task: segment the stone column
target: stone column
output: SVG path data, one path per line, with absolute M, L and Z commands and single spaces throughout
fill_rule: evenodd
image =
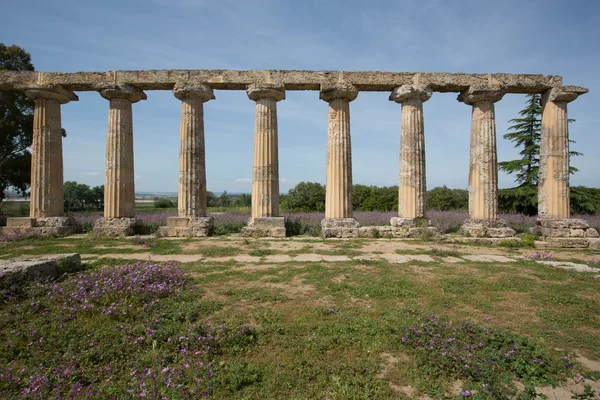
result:
M 74 93 L 59 86 L 40 86 L 27 89 L 25 95 L 35 100 L 31 165 L 30 218 L 8 218 L 7 226 L 15 230 L 26 230 L 41 234 L 65 234 L 73 232 L 77 227 L 74 219 L 62 216 L 64 208 L 63 183 L 63 161 L 62 140 L 61 105 L 79 99 Z
M 598 232 L 589 226 L 584 219 L 570 219 L 569 156 L 569 139 L 567 109 L 567 104 L 578 97 L 580 93 L 562 88 L 553 88 L 542 94 L 542 119 L 540 149 L 540 161 L 538 191 L 538 224 L 543 238 L 550 241 L 554 246 L 563 247 L 587 247 L 589 241 L 583 238 L 598 238 Z
M 252 191 L 252 215 L 247 227 L 243 231 L 244 236 L 262 236 L 285 237 L 285 227 L 284 218 L 279 216 L 278 130 L 277 121 L 277 102 L 285 99 L 285 92 L 283 86 L 275 84 L 262 84 L 260 85 L 250 85 L 247 90 L 247 94 L 250 99 L 256 102 L 254 137 L 254 149 Z
M 112 87 L 100 89 L 100 95 L 109 101 L 108 129 L 106 145 L 106 168 L 104 202 L 104 217 L 96 222 L 94 228 L 94 234 L 102 236 L 126 236 L 133 235 L 136 223 L 135 214 L 134 163 L 133 144 L 132 104 L 147 98 L 143 91 L 135 87 L 127 85 L 116 85 Z
M 395 227 L 408 227 L 420 226 L 424 227 L 428 225 L 425 214 L 426 177 L 425 146 L 423 112 L 423 102 L 429 100 L 432 95 L 431 89 L 422 85 L 404 85 L 394 89 L 389 99 L 402 104 L 402 113 L 400 151 L 400 167 L 398 217 L 391 218 L 391 225 Z
M 326 174 L 326 195 L 325 218 L 321 223 L 324 237 L 354 237 L 358 235 L 359 223 L 353 218 L 352 209 L 352 163 L 350 125 L 350 102 L 357 98 L 359 92 L 353 85 L 340 83 L 332 85 L 322 85 L 319 98 L 329 103 Z
M 498 218 L 498 173 L 494 103 L 502 99 L 505 93 L 504 89 L 485 87 L 472 87 L 458 95 L 458 100 L 472 106 L 472 112 L 470 146 L 469 195 L 469 218 L 463 225 L 461 229 L 463 233 L 476 237 L 495 237 L 499 238 L 514 236 L 515 231 L 505 226 L 505 222 Z
M 204 129 L 203 112 L 203 103 L 215 99 L 212 88 L 204 83 L 194 86 L 176 85 L 173 91 L 175 97 L 182 101 L 180 132 L 179 183 L 178 194 L 178 217 L 167 218 L 167 226 L 159 229 L 160 236 L 211 236 L 214 230 L 214 218 L 206 216 L 207 200 Z

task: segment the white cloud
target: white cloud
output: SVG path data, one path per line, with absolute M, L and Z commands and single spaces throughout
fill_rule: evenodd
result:
M 252 183 L 252 179 L 250 178 L 238 178 L 233 181 L 234 184 L 245 184 Z

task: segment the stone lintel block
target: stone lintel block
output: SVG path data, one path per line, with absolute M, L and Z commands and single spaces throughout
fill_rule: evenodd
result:
M 36 219 L 36 227 L 71 227 L 78 228 L 79 226 L 78 222 L 72 217 L 62 216 L 57 217 L 40 217 Z
M 587 232 L 583 229 L 571 229 L 570 228 L 568 237 L 576 237 L 581 238 L 586 236 L 585 233 Z
M 600 235 L 597 230 L 593 228 L 590 228 L 585 231 L 585 237 L 590 238 L 596 238 L 600 237 Z
M 69 270 L 79 270 L 81 267 L 81 259 L 79 254 L 73 253 L 69 254 L 62 254 L 39 257 L 31 258 L 22 258 L 6 260 L 0 260 L 0 282 L 3 285 L 26 280 L 36 280 L 46 278 L 58 278 L 64 271 L 65 267 Z
M 514 237 L 516 233 L 512 228 L 506 227 L 506 222 L 500 219 L 492 220 L 469 219 L 460 227 L 460 233 L 473 237 L 502 238 Z
M 280 101 L 285 99 L 285 90 L 283 85 L 274 83 L 270 84 L 262 83 L 264 84 L 252 84 L 248 86 L 247 91 L 247 95 L 251 100 L 256 101 L 262 98 L 270 98 L 276 101 Z
M 167 228 L 168 227 L 174 227 L 172 228 L 181 227 L 187 227 L 190 220 L 190 217 L 168 217 L 166 221 Z
M 24 217 L 10 217 L 12 218 L 7 218 L 6 222 L 6 226 L 9 227 L 24 227 L 22 228 L 35 227 L 36 225 L 36 218 Z
M 167 220 L 167 226 L 159 227 L 158 236 L 163 237 L 206 237 L 214 235 L 214 218 L 210 217 L 169 217 Z
M 320 91 L 320 99 L 328 102 L 334 99 L 340 98 L 345 99 L 352 101 L 356 99 L 358 95 L 358 91 L 356 87 L 350 84 L 342 83 L 338 83 L 336 84 L 322 84 Z
M 285 217 L 259 217 L 257 218 L 251 218 L 248 223 L 248 226 L 244 227 L 242 231 L 242 236 L 253 237 L 286 237 L 285 221 Z
M 395 217 L 390 218 L 390 225 L 393 227 L 426 227 L 431 225 L 431 222 L 426 218 L 413 218 Z
M 25 95 L 30 98 L 35 99 L 40 98 L 54 100 L 61 104 L 65 104 L 71 101 L 78 101 L 79 99 L 77 95 L 73 91 L 65 89 L 59 85 L 38 85 L 29 87 L 25 91 Z
M 119 99 L 123 99 L 128 100 L 132 103 L 140 102 L 138 101 L 142 100 L 146 100 L 147 98 L 146 94 L 140 89 L 134 86 L 123 84 L 118 84 L 110 86 L 99 88 L 99 92 L 102 97 L 108 100 Z
M 558 229 L 562 228 L 577 229 L 585 229 L 589 228 L 589 224 L 585 220 L 581 219 L 537 219 L 537 225 L 543 228 L 549 228 Z
M 394 101 L 398 103 L 404 102 L 405 100 L 417 98 L 424 102 L 430 99 L 432 95 L 432 89 L 425 85 L 403 85 L 393 89 L 389 99 L 390 101 Z
M 180 100 L 194 99 L 198 99 L 203 102 L 206 102 L 215 99 L 214 93 L 212 88 L 208 84 L 201 83 L 197 84 L 176 84 L 173 90 L 173 93 L 176 98 Z
M 136 218 L 101 218 L 95 222 L 93 232 L 95 236 L 103 236 L 116 237 L 133 236 L 135 233 L 135 229 L 139 222 Z
M 322 234 L 324 238 L 358 238 L 360 233 L 359 234 L 359 228 L 357 228 L 331 227 L 333 228 L 322 228 Z
M 494 103 L 502 99 L 506 92 L 505 88 L 500 88 L 485 86 L 470 86 L 467 90 L 463 91 L 458 95 L 457 99 L 459 102 L 463 102 L 468 105 L 474 105 L 478 103 L 485 102 L 492 102 Z
M 585 238 L 549 238 L 546 242 L 549 247 L 560 248 L 588 248 L 590 244 L 589 239 Z
M 360 224 L 356 219 L 352 218 L 326 218 L 321 221 L 321 228 L 359 228 Z
M 553 102 L 563 102 L 568 103 L 574 101 L 581 93 L 578 91 L 569 90 L 567 87 L 555 87 L 557 88 L 552 88 L 546 91 L 542 95 L 542 102 L 544 103 L 548 101 Z

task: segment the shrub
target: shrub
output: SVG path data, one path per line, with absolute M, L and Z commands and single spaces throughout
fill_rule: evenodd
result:
M 154 207 L 157 208 L 175 208 L 177 207 L 177 203 L 172 200 L 167 198 L 163 198 L 155 197 L 154 200 Z

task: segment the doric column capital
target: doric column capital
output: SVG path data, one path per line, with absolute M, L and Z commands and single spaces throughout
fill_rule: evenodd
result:
M 108 100 L 119 99 L 123 99 L 128 100 L 132 103 L 135 103 L 141 100 L 146 100 L 147 98 L 146 94 L 140 89 L 136 87 L 129 85 L 121 84 L 117 84 L 112 86 L 100 88 L 99 92 L 102 97 Z
M 432 89 L 425 85 L 403 85 L 393 89 L 389 99 L 390 101 L 394 101 L 398 103 L 404 102 L 405 100 L 417 98 L 424 102 L 430 99 L 432 95 Z
M 474 105 L 478 103 L 485 102 L 490 102 L 494 103 L 502 99 L 506 92 L 506 88 L 497 88 L 486 86 L 471 86 L 466 90 L 460 93 L 457 99 L 459 102 L 463 102 L 468 105 Z
M 55 85 L 40 85 L 38 86 L 30 87 L 25 90 L 25 95 L 30 98 L 35 99 L 40 98 L 54 100 L 61 104 L 65 104 L 71 101 L 78 101 L 79 99 L 77 95 L 72 91 L 65 89 L 61 86 Z
M 321 84 L 320 95 L 320 99 L 329 102 L 334 99 L 340 98 L 345 99 L 352 101 L 356 99 L 358 95 L 358 91 L 354 85 L 342 83 L 338 83 L 336 84 Z
M 201 83 L 203 84 L 196 84 L 192 85 L 188 84 L 176 84 L 173 90 L 173 93 L 176 98 L 180 100 L 194 99 L 198 99 L 203 102 L 206 102 L 215 99 L 214 93 L 212 88 L 209 85 Z
M 247 94 L 250 99 L 254 101 L 264 98 L 270 98 L 276 101 L 280 101 L 285 99 L 285 90 L 283 85 L 277 84 L 267 84 L 264 83 L 260 84 L 252 84 L 248 86 L 247 90 Z
M 568 103 L 573 101 L 578 98 L 581 93 L 562 87 L 557 87 L 546 90 L 542 95 L 542 103 L 551 102 L 561 102 Z

